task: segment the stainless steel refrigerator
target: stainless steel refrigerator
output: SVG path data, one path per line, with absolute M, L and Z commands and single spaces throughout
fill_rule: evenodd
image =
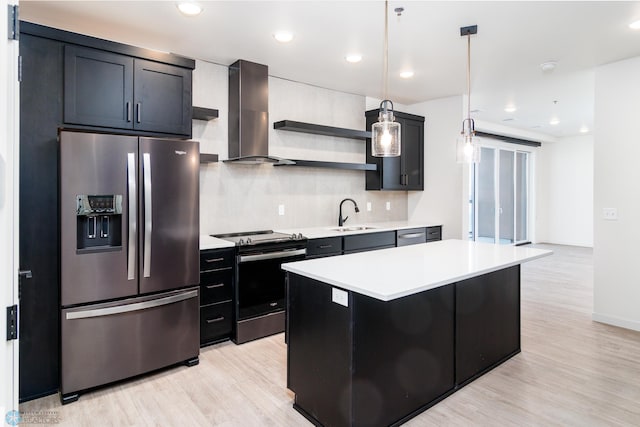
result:
M 61 398 L 64 404 L 76 400 L 80 391 L 178 363 L 197 363 L 199 352 L 199 148 L 198 142 L 66 131 L 60 131 L 61 308 Z

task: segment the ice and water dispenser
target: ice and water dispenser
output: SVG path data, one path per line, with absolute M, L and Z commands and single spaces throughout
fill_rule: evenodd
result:
M 109 250 L 120 249 L 122 244 L 122 195 L 77 195 L 77 249 L 79 253 L 84 252 L 93 252 L 99 250 Z

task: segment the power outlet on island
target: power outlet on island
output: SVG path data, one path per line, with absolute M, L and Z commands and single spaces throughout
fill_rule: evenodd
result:
M 278 204 L 278 215 L 283 216 L 285 215 L 285 206 L 284 204 L 280 204 L 279 206 Z
M 386 204 L 386 210 L 389 211 L 391 210 L 391 205 L 390 201 L 387 201 Z
M 617 208 L 603 208 L 603 218 L 606 220 L 614 221 L 618 220 L 618 217 Z
M 369 212 L 373 211 L 372 210 L 372 206 L 371 202 L 367 202 L 366 205 L 366 210 Z

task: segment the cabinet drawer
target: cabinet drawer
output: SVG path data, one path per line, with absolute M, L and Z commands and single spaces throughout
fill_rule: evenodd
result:
M 345 252 L 355 252 L 391 247 L 395 247 L 396 243 L 396 231 L 387 231 L 389 232 L 368 233 L 364 234 L 344 236 L 343 241 L 343 248 Z
M 427 233 L 425 228 L 414 228 L 412 229 L 405 229 L 397 231 L 397 245 L 398 247 L 410 245 L 415 244 L 425 243 L 427 240 Z
M 342 237 L 332 237 L 326 238 L 312 239 L 308 241 L 307 248 L 307 257 L 314 257 L 334 255 L 340 255 L 342 251 Z
M 436 226 L 432 227 L 428 227 L 426 228 L 427 232 L 427 242 L 441 240 L 442 238 L 441 232 L 442 228 L 441 226 Z
M 204 272 L 200 274 L 200 278 L 201 294 L 200 305 L 204 306 L 205 305 L 231 300 L 232 296 L 233 270 L 225 270 L 223 271 Z
M 206 250 L 200 252 L 200 272 L 225 271 L 231 271 L 235 262 L 235 249 L 228 249 L 226 250 Z
M 232 302 L 225 302 L 223 303 L 213 304 L 200 308 L 200 344 L 207 343 L 214 341 L 220 341 L 229 338 L 232 330 Z

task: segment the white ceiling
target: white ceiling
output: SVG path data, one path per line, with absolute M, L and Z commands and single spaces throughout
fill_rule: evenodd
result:
M 484 2 L 394 0 L 390 2 L 389 39 L 389 98 L 398 103 L 409 104 L 466 93 L 466 39 L 459 35 L 459 27 L 478 24 L 478 34 L 472 37 L 472 83 L 471 110 L 481 110 L 472 115 L 477 119 L 558 137 L 578 134 L 580 126 L 593 127 L 594 66 L 640 55 L 640 30 L 629 30 L 628 23 L 640 19 L 640 2 L 551 1 L 543 2 L 504 1 Z M 382 53 L 384 30 L 384 1 L 199 1 L 205 10 L 198 17 L 185 17 L 178 12 L 174 1 L 22 1 L 20 5 L 20 19 L 125 43 L 170 52 L 227 65 L 240 58 L 268 65 L 270 75 L 382 99 Z M 293 31 L 294 40 L 287 44 L 276 43 L 271 34 L 282 29 Z M 364 59 L 358 64 L 347 63 L 343 57 L 351 52 L 360 52 Z M 559 63 L 551 73 L 543 73 L 538 65 L 550 59 Z M 416 71 L 412 79 L 401 79 L 397 74 L 406 67 Z M 515 113 L 504 113 L 507 103 L 519 108 Z M 402 6 L 406 10 L 397 18 L 392 9 Z M 553 127 L 548 123 L 556 115 L 561 123 Z

